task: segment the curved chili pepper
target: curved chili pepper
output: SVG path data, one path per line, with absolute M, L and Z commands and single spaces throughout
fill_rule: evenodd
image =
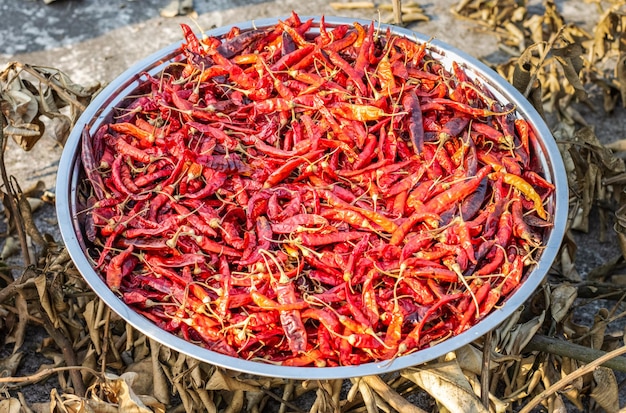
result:
M 419 100 L 415 92 L 412 90 L 405 94 L 402 100 L 403 109 L 408 112 L 409 119 L 408 122 L 408 130 L 416 155 L 422 153 L 424 149 L 424 131 L 422 113 Z

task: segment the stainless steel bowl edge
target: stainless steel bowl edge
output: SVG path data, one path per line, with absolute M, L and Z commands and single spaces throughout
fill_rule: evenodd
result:
M 80 162 L 80 139 L 84 127 L 89 127 L 93 131 L 105 118 L 108 110 L 139 85 L 140 74 L 146 72 L 154 74 L 162 70 L 177 53 L 180 43 L 167 47 L 132 66 L 111 83 L 96 97 L 78 120 L 67 141 L 59 165 L 57 180 L 57 212 L 62 238 L 77 268 L 90 286 L 109 307 L 135 328 L 164 345 L 202 361 L 226 368 L 255 375 L 297 379 L 328 379 L 347 378 L 386 373 L 421 364 L 439 357 L 479 338 L 503 322 L 530 297 L 545 277 L 558 253 L 565 230 L 568 211 L 568 184 L 562 159 L 555 141 L 548 127 L 534 108 L 516 89 L 491 69 L 467 53 L 421 34 L 402 28 L 380 24 L 381 31 L 389 27 L 393 32 L 421 43 L 428 43 L 430 52 L 441 57 L 443 63 L 454 61 L 461 62 L 475 76 L 488 85 L 495 94 L 516 106 L 518 115 L 528 120 L 534 128 L 538 139 L 536 149 L 547 178 L 557 187 L 548 208 L 555 219 L 545 247 L 538 262 L 526 279 L 501 307 L 463 333 L 430 347 L 392 360 L 352 366 L 332 367 L 290 367 L 234 358 L 203 348 L 164 331 L 147 319 L 132 310 L 117 296 L 112 292 L 94 270 L 85 252 L 78 217 L 81 212 L 77 210 L 76 199 L 79 182 Z M 273 25 L 287 16 L 239 23 L 206 32 L 208 36 L 221 36 L 235 26 L 242 30 Z M 325 17 L 326 25 L 352 24 L 356 21 L 364 25 L 371 23 L 363 20 L 333 17 Z M 314 18 L 314 26 L 319 23 L 320 16 L 300 16 L 304 19 Z

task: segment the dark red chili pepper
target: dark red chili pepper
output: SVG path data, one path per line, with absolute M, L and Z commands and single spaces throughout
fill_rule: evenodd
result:
M 247 48 L 251 47 L 252 44 L 261 40 L 267 36 L 272 30 L 271 28 L 266 28 L 262 29 L 255 29 L 243 32 L 231 38 L 221 42 L 221 44 L 217 47 L 217 51 L 224 57 L 229 59 L 242 52 Z
M 408 131 L 416 154 L 420 154 L 424 149 L 424 130 L 422 116 L 422 108 L 421 110 L 419 99 L 415 92 L 412 90 L 405 94 L 402 100 L 403 109 L 408 112 Z

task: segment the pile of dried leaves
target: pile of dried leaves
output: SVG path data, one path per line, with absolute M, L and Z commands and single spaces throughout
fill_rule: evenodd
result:
M 47 130 L 60 142 L 95 92 L 74 84 L 62 73 L 53 69 L 13 64 L 0 73 L 0 152 L 1 194 L 7 223 L 0 271 L 0 344 L 11 353 L 0 361 L 0 412 L 150 412 L 179 411 L 378 412 L 469 411 L 480 412 L 531 411 L 541 404 L 547 411 L 586 410 L 619 411 L 618 380 L 626 371 L 624 330 L 615 329 L 615 323 L 625 315 L 623 301 L 626 289 L 619 275 L 626 253 L 626 204 L 624 200 L 626 169 L 620 156 L 612 151 L 626 149 L 625 140 L 606 146 L 600 143 L 581 110 L 594 99 L 593 94 L 601 94 L 607 116 L 620 104 L 626 106 L 626 2 L 614 1 L 605 9 L 592 34 L 563 19 L 553 1 L 544 1 L 544 14 L 531 14 L 523 0 L 461 0 L 452 10 L 453 15 L 473 21 L 498 35 L 503 49 L 512 58 L 495 68 L 528 97 L 550 122 L 567 167 L 570 189 L 569 227 L 560 255 L 547 282 L 511 318 L 484 337 L 433 362 L 391 374 L 346 380 L 293 380 L 257 377 L 221 369 L 178 353 L 142 335 L 109 310 L 87 286 L 60 242 L 39 232 L 32 214 L 35 206 L 55 200 L 40 187 L 24 190 L 6 171 L 3 154 L 8 139 L 12 138 L 28 151 Z M 587 232 L 598 215 L 604 238 L 615 232 L 623 255 L 593 272 L 583 281 L 574 264 L 576 249 L 573 231 Z M 48 335 L 38 350 L 51 361 L 34 374 L 17 376 L 27 327 L 43 327 Z M 47 403 L 28 405 L 22 393 L 31 384 L 53 377 L 59 382 Z M 594 312 L 593 318 L 584 324 L 576 314 L 582 310 Z

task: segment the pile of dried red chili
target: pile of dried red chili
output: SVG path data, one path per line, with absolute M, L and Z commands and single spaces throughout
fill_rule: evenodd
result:
M 148 76 L 140 89 L 92 137 L 86 129 L 82 144 L 82 162 L 92 191 L 84 224 L 95 267 L 124 301 L 163 329 L 218 352 L 247 359 L 302 366 L 354 365 L 404 355 L 462 332 L 486 316 L 516 288 L 540 252 L 551 218 L 543 205 L 555 188 L 543 178 L 532 148 L 533 132 L 525 120 L 515 118 L 512 106 L 499 103 L 485 86 L 469 77 L 457 63 L 447 69 L 421 44 L 370 25 L 314 26 L 295 15 L 271 27 L 241 32 L 235 27 L 223 38 L 198 38 L 183 24 L 186 42 L 181 49 L 184 58 L 156 76 Z

